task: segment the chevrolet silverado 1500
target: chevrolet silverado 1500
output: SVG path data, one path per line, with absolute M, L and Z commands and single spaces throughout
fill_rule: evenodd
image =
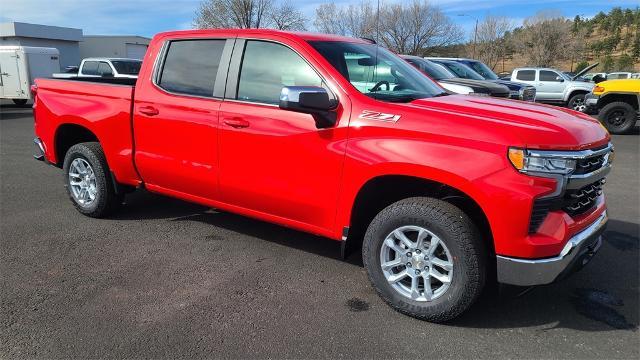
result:
M 613 158 L 609 135 L 599 122 L 575 111 L 513 100 L 450 94 L 396 55 L 368 41 L 329 35 L 261 30 L 194 30 L 162 33 L 153 38 L 136 81 L 38 79 L 32 90 L 36 95 L 34 105 L 36 158 L 62 168 L 68 196 L 81 214 L 102 218 L 119 207 L 126 192 L 138 188 L 261 219 L 341 241 L 344 249 L 362 248 L 363 262 L 375 290 L 390 305 L 405 314 L 436 322 L 455 318 L 477 299 L 487 281 L 527 286 L 551 283 L 587 263 L 599 247 L 607 216 L 602 188 Z

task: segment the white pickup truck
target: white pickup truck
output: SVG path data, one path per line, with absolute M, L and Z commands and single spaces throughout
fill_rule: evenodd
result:
M 95 78 L 101 77 L 118 78 L 137 78 L 141 65 L 142 61 L 137 59 L 119 58 L 87 58 L 82 60 L 79 69 L 77 73 L 57 73 L 53 74 L 53 78 L 76 78 L 80 77 Z
M 511 75 L 510 81 L 523 83 L 531 85 L 536 88 L 536 102 L 560 105 L 582 112 L 586 111 L 585 100 L 585 95 L 591 92 L 595 83 L 576 80 L 582 75 L 599 64 L 595 63 L 579 72 L 571 77 L 559 70 L 550 68 L 537 68 L 533 67 L 525 68 L 518 68 L 514 69 Z

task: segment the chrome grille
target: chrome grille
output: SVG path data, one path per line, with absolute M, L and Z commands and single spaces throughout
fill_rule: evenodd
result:
M 571 216 L 581 215 L 591 209 L 595 206 L 597 198 L 602 194 L 602 187 L 606 181 L 605 178 L 577 190 L 567 190 L 565 194 L 562 209 Z
M 601 168 L 605 160 L 605 155 L 598 155 L 600 156 L 595 156 L 583 159 L 578 160 L 576 165 L 576 169 L 574 174 L 586 174 L 597 170 Z
M 523 92 L 522 100 L 527 101 L 534 101 L 535 99 L 536 93 L 536 89 L 534 88 L 525 88 Z

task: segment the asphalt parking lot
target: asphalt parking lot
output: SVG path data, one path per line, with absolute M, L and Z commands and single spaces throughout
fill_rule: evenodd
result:
M 142 192 L 130 195 L 123 210 L 111 219 L 100 220 L 83 217 L 73 208 L 63 188 L 61 170 L 32 160 L 32 109 L 3 105 L 0 110 L 0 358 L 136 357 L 299 358 L 636 358 L 640 356 L 639 318 L 640 136 L 614 136 L 616 163 L 606 185 L 611 218 L 602 250 L 588 267 L 561 283 L 534 289 L 520 296 L 519 289 L 508 288 L 499 296 L 486 296 L 464 316 L 444 326 L 427 323 L 397 313 L 381 301 L 370 286 L 357 253 L 343 262 L 336 242 L 261 222 Z

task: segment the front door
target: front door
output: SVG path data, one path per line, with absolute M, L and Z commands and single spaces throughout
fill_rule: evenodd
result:
M 148 188 L 152 190 L 192 199 L 215 199 L 217 195 L 217 183 L 219 170 L 218 157 L 218 119 L 223 93 L 217 98 L 214 89 L 220 80 L 224 84 L 228 62 L 228 55 L 224 56 L 225 52 L 230 54 L 233 40 L 219 39 L 192 39 L 171 41 L 165 44 L 158 70 L 153 76 L 153 85 L 148 79 L 140 88 L 136 89 L 134 111 L 135 160 L 137 168 Z
M 285 86 L 326 86 L 325 82 L 309 63 L 289 47 L 276 42 L 252 40 L 237 40 L 233 58 L 243 59 L 234 73 L 233 64 L 229 72 L 230 81 L 227 85 L 227 97 L 221 107 L 220 124 L 220 190 L 223 201 L 236 206 L 323 229 L 329 229 L 333 226 L 345 151 L 349 116 L 347 100 L 343 99 L 338 108 L 338 123 L 332 128 L 318 130 L 311 115 L 282 110 L 278 106 L 281 89 Z M 237 83 L 232 75 L 237 73 Z
M 559 101 L 563 100 L 564 90 L 565 86 L 565 80 L 561 75 L 554 71 L 546 70 L 540 70 L 538 74 L 538 81 L 536 99 L 552 101 Z

